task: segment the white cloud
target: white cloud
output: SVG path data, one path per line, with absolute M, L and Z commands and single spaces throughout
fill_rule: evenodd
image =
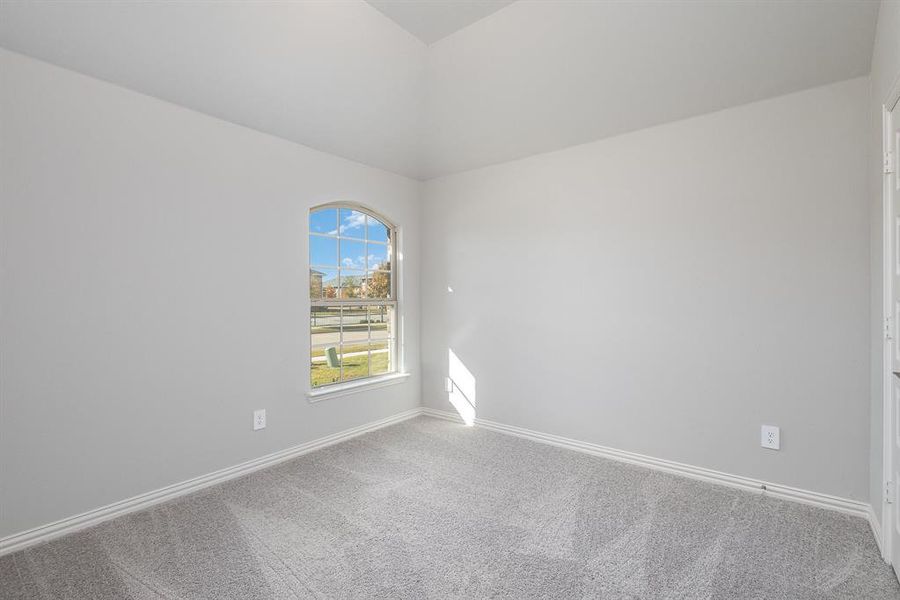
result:
M 350 214 L 339 227 L 340 233 L 342 235 L 348 231 L 352 231 L 365 226 L 366 219 L 365 221 L 366 214 L 354 211 L 350 213 Z M 328 233 L 331 235 L 336 235 L 339 230 L 334 230 Z
M 355 260 L 350 257 L 346 257 L 342 259 L 342 266 L 347 269 L 353 269 L 364 270 L 366 267 L 366 256 L 358 256 Z

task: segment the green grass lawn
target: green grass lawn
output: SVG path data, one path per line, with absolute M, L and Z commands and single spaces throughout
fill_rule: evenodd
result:
M 367 351 L 369 345 L 364 343 L 359 345 L 346 345 L 342 347 L 344 348 L 343 352 L 347 353 Z M 311 357 L 320 357 L 325 355 L 326 348 L 316 348 L 311 351 Z
M 366 343 L 360 343 L 362 344 L 343 345 L 343 353 L 365 352 L 370 346 Z M 388 340 L 380 339 L 372 339 L 372 349 L 374 350 L 387 348 Z M 311 357 L 315 358 L 325 356 L 326 348 L 319 347 L 311 350 Z
M 369 355 L 359 355 L 343 358 L 344 381 L 365 377 L 369 375 Z M 328 384 L 338 382 L 340 375 L 340 369 L 328 367 L 327 362 L 316 362 L 311 364 L 311 381 L 313 388 Z M 376 375 L 388 372 L 388 352 L 380 352 L 371 356 L 371 374 Z M 358 351 L 356 346 L 345 347 L 345 352 L 361 351 L 365 350 L 366 346 L 360 346 Z M 318 356 L 322 355 L 321 350 Z

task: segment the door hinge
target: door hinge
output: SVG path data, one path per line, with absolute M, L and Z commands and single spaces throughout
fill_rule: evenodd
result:
M 884 499 L 885 503 L 892 504 L 894 500 L 893 480 L 886 482 L 884 488 Z
M 883 158 L 883 174 L 892 174 L 894 171 L 894 155 L 893 151 L 889 151 L 884 153 Z
M 892 318 L 888 315 L 884 320 L 884 339 L 889 341 L 893 339 L 892 330 Z

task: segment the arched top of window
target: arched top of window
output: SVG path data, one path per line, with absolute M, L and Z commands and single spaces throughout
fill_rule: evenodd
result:
M 376 242 L 388 243 L 394 226 L 389 220 L 373 211 L 364 207 L 350 204 L 333 203 L 310 209 L 310 233 L 339 236 L 354 239 L 366 239 Z
M 395 269 L 395 229 L 387 219 L 363 207 L 346 204 L 328 204 L 311 209 L 309 215 L 309 277 L 311 308 L 311 388 L 318 388 L 360 379 L 387 375 L 396 372 L 397 304 Z
M 394 228 L 385 218 L 359 206 L 330 204 L 312 209 L 309 216 L 311 300 L 328 299 L 348 301 L 370 299 L 391 299 L 395 297 L 392 278 Z M 312 284 L 320 280 L 322 284 L 321 290 Z

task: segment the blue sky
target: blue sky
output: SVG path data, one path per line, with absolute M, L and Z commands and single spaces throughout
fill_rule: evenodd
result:
M 366 223 L 367 219 L 365 214 L 351 209 L 340 209 L 340 215 L 338 215 L 338 209 L 331 208 L 311 212 L 309 222 L 310 232 L 325 234 L 338 235 L 339 231 L 341 236 L 362 239 L 366 238 Z M 368 216 L 368 239 L 371 241 L 388 242 L 388 234 L 386 226 L 374 217 Z M 338 216 L 340 216 L 340 225 L 338 223 Z
M 310 263 L 315 266 L 330 267 L 337 267 L 340 255 L 340 266 L 345 269 L 363 270 L 377 268 L 388 260 L 388 246 L 384 243 L 367 243 L 362 240 L 366 237 L 367 229 L 370 242 L 388 242 L 388 231 L 386 226 L 375 218 L 350 209 L 336 209 L 333 208 L 310 212 L 309 225 L 310 232 L 338 236 L 342 239 L 310 235 Z

